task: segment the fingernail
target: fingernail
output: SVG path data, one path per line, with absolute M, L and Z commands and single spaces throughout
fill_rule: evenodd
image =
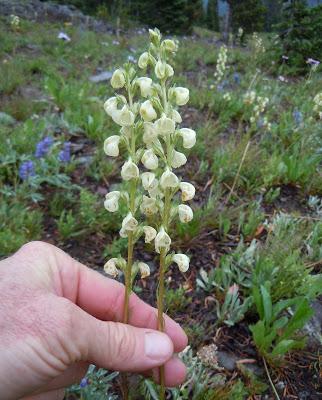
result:
M 173 352 L 173 345 L 171 340 L 165 334 L 156 332 L 146 332 L 145 337 L 145 353 L 147 357 L 157 361 L 165 361 L 170 358 Z

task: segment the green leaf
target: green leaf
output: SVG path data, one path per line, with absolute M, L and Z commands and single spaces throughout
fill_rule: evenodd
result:
M 269 292 L 266 288 L 265 286 L 261 285 L 261 291 L 263 304 L 264 312 L 264 317 L 266 321 L 266 323 L 270 323 L 272 319 L 272 304 L 271 297 Z
M 301 301 L 298 305 L 296 310 L 293 316 L 289 322 L 286 329 L 281 337 L 281 340 L 286 339 L 292 335 L 297 330 L 303 327 L 313 314 L 313 311 L 309 305 L 308 301 L 306 298 L 302 298 L 302 300 L 298 299 Z
M 297 341 L 291 339 L 289 340 L 283 340 L 277 344 L 272 352 L 272 355 L 275 356 L 281 356 L 283 355 L 293 348 L 297 343 Z

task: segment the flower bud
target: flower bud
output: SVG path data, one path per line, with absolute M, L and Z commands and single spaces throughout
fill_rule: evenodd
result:
M 122 226 L 121 230 L 124 232 L 129 233 L 127 232 L 132 232 L 136 229 L 138 225 L 138 221 L 134 218 L 131 212 L 129 212 L 122 222 Z
M 157 118 L 157 114 L 150 100 L 147 100 L 141 105 L 140 109 L 140 113 L 142 117 L 145 121 L 149 122 Z
M 104 109 L 109 116 L 112 116 L 112 114 L 116 109 L 117 111 L 117 98 L 115 97 L 110 97 L 104 104 Z
M 182 192 L 182 201 L 188 201 L 193 199 L 195 195 L 195 187 L 191 184 L 187 182 L 181 182 L 179 186 Z
M 106 154 L 107 155 L 113 157 L 117 157 L 119 154 L 119 148 L 120 136 L 116 135 L 113 135 L 109 137 L 104 141 L 104 151 Z
M 151 95 L 152 91 L 152 79 L 145 77 L 141 77 L 137 79 L 138 86 L 139 85 L 142 97 L 147 97 Z
M 166 76 L 166 64 L 159 60 L 156 64 L 155 69 L 155 73 L 158 79 L 164 79 Z
M 158 134 L 154 124 L 150 122 L 144 122 L 144 126 L 143 141 L 144 143 L 149 145 L 153 143 L 157 138 Z
M 108 274 L 114 277 L 117 277 L 118 275 L 118 270 L 116 266 L 116 262 L 119 260 L 117 258 L 113 258 L 108 261 L 107 262 L 104 266 L 104 271 Z
M 182 223 L 186 223 L 190 222 L 193 218 L 193 213 L 192 209 L 189 206 L 182 204 L 178 206 L 178 210 L 179 218 Z
M 161 35 L 158 29 L 157 28 L 153 29 L 155 30 L 149 29 L 150 41 L 155 45 L 156 45 L 160 42 L 161 38 Z
M 146 52 L 145 52 L 139 57 L 138 64 L 139 68 L 143 69 L 147 68 L 149 61 L 149 54 Z
M 175 121 L 175 123 L 181 124 L 180 123 L 182 122 L 182 118 L 178 111 L 177 110 L 173 110 L 172 112 L 171 119 Z
M 184 165 L 186 164 L 187 160 L 186 156 L 182 153 L 174 150 L 171 165 L 174 168 L 179 168 Z
M 178 186 L 179 181 L 177 176 L 167 168 L 165 172 L 162 175 L 160 179 L 160 184 L 163 189 L 172 188 L 174 188 Z
M 155 121 L 154 125 L 156 130 L 160 135 L 164 135 L 173 133 L 175 130 L 175 122 L 171 119 L 165 116 L 167 115 L 163 114 L 161 118 Z
M 157 234 L 157 232 L 153 227 L 149 226 L 144 226 L 143 229 L 145 236 L 145 243 L 151 243 L 155 238 Z
M 121 126 L 131 126 L 134 124 L 135 118 L 134 114 L 129 109 L 125 104 L 121 110 L 114 110 L 111 114 L 111 116 L 114 122 Z
M 229 294 L 234 295 L 238 294 L 239 289 L 239 285 L 238 285 L 234 283 L 233 285 L 229 287 L 228 292 Z
M 120 69 L 118 69 L 114 71 L 114 72 L 111 79 L 111 86 L 115 89 L 119 89 L 124 87 L 125 83 L 125 79 L 124 72 Z
M 145 190 L 150 190 L 154 188 L 157 184 L 157 180 L 155 178 L 155 174 L 151 172 L 145 172 L 141 174 L 142 184 L 142 185 Z
M 150 216 L 158 212 L 158 207 L 157 209 L 156 201 L 154 198 L 146 197 L 148 196 L 143 195 L 142 202 L 140 208 L 141 212 L 148 216 Z
M 175 262 L 178 266 L 179 270 L 184 273 L 188 271 L 189 267 L 190 260 L 189 257 L 183 254 L 175 254 L 172 258 L 173 262 Z
M 109 212 L 113 212 L 112 213 L 117 211 L 119 207 L 119 204 L 118 204 L 120 197 L 121 193 L 118 191 L 113 191 L 107 194 L 104 202 L 104 206 Z
M 171 239 L 162 226 L 155 239 L 155 249 L 157 253 L 160 253 L 161 249 L 165 249 L 166 252 L 168 252 L 170 248 L 171 244 Z
M 182 135 L 183 141 L 183 147 L 187 149 L 189 149 L 193 147 L 195 145 L 196 141 L 196 133 L 194 130 L 187 128 L 183 128 L 179 130 L 181 137 Z
M 143 155 L 141 160 L 144 166 L 148 169 L 153 170 L 157 168 L 158 166 L 158 158 L 154 153 L 152 149 L 148 149 L 150 150 L 146 150 Z
M 166 49 L 167 51 L 174 52 L 177 50 L 177 46 L 175 42 L 173 40 L 167 39 L 162 42 L 162 47 Z
M 182 106 L 188 103 L 189 99 L 189 90 L 186 88 L 181 87 L 177 87 L 173 89 L 173 91 L 175 98 L 176 103 L 178 106 Z
M 133 160 L 129 159 L 127 162 L 126 161 L 122 167 L 121 172 L 121 174 L 122 178 L 126 181 L 139 178 L 139 170 L 136 164 L 131 161 Z
M 149 264 L 147 264 L 143 262 L 139 262 L 138 265 L 141 275 L 141 279 L 143 279 L 149 276 L 150 276 L 150 269 L 148 265 Z

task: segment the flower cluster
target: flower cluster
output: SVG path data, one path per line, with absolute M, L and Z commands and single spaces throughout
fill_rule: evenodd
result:
M 71 159 L 71 143 L 69 142 L 65 142 L 63 145 L 63 149 L 59 152 L 58 157 L 59 161 L 63 163 L 69 163 Z
M 20 18 L 18 16 L 14 15 L 10 15 L 10 23 L 13 28 L 17 28 L 19 26 L 20 22 Z
M 218 85 L 222 80 L 225 74 L 227 59 L 227 55 L 228 51 L 226 46 L 224 45 L 220 48 L 219 53 L 216 68 L 216 72 L 215 70 L 214 76 L 216 80 L 216 84 Z
M 252 38 L 252 46 L 256 57 L 257 56 L 261 54 L 265 53 L 266 50 L 264 45 L 263 42 L 262 38 L 258 36 L 259 35 L 255 32 L 254 31 Z
M 146 76 L 140 77 L 133 65 L 125 64 L 123 68 L 117 69 L 111 79 L 112 88 L 123 91 L 106 101 L 104 107 L 106 112 L 120 128 L 119 133 L 106 138 L 103 149 L 108 156 L 118 157 L 124 148 L 125 161 L 121 168 L 121 175 L 126 187 L 126 191 L 114 191 L 107 194 L 104 205 L 109 212 L 116 212 L 119 208 L 119 202 L 124 202 L 128 212 L 123 220 L 120 235 L 128 239 L 129 246 L 133 246 L 142 235 L 146 243 L 154 244 L 155 251 L 165 257 L 170 250 L 171 240 L 169 233 L 170 222 L 177 216 L 181 222 L 188 223 L 193 217 L 193 210 L 185 203 L 195 196 L 195 188 L 189 182 L 181 182 L 174 171 L 187 163 L 187 157 L 180 149 L 191 149 L 196 143 L 196 132 L 192 129 L 178 127 L 182 120 L 178 107 L 185 105 L 189 99 L 189 89 L 169 84 L 175 72 L 167 60 L 177 51 L 177 43 L 168 39 L 162 41 L 160 32 L 156 29 L 149 31 L 151 44 L 148 51 L 143 53 L 138 60 L 138 67 L 142 70 L 150 69 L 155 79 Z M 119 268 L 126 272 L 129 267 L 129 261 L 119 258 L 110 260 L 105 264 L 105 271 L 115 277 Z M 167 260 L 167 267 L 173 262 L 177 264 L 180 270 L 186 272 L 189 266 L 189 258 L 183 254 L 172 254 Z M 144 278 L 150 274 L 148 264 L 136 262 L 130 266 L 132 279 L 139 270 Z M 181 204 L 175 206 L 170 202 L 179 190 L 181 194 Z
M 320 119 L 322 119 L 322 92 L 315 96 L 313 102 L 314 100 L 314 105 L 313 110 L 317 113 L 318 113 Z
M 28 180 L 31 177 L 35 175 L 35 167 L 33 161 L 29 160 L 24 162 L 20 165 L 19 172 L 19 177 L 24 181 Z
M 251 106 L 251 115 L 249 121 L 250 119 L 251 124 L 253 124 L 257 122 L 259 127 L 263 127 L 269 130 L 271 129 L 271 125 L 268 121 L 267 117 L 261 117 L 265 111 L 270 100 L 266 97 L 262 97 L 257 95 L 255 91 L 248 91 L 244 96 L 244 104 Z
M 53 141 L 52 137 L 48 136 L 38 142 L 36 146 L 35 157 L 38 158 L 42 158 L 47 155 L 53 143 Z

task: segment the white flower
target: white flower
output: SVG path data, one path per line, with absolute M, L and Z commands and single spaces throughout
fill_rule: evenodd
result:
M 141 275 L 141 279 L 143 279 L 149 276 L 150 276 L 150 270 L 149 266 L 145 263 L 143 262 L 139 262 L 138 265 Z
M 118 202 L 121 194 L 119 191 L 113 191 L 107 194 L 104 202 L 104 207 L 110 212 L 115 212 L 118 210 L 119 206 Z
M 126 232 L 132 232 L 136 229 L 138 225 L 138 221 L 134 218 L 131 212 L 129 212 L 122 222 L 122 226 L 121 231 Z
M 135 118 L 134 114 L 129 109 L 125 104 L 121 110 L 116 110 L 112 111 L 111 116 L 114 122 L 122 126 L 130 126 L 134 124 Z
M 143 69 L 147 68 L 147 67 L 149 60 L 149 54 L 146 52 L 145 52 L 139 57 L 138 64 L 139 68 Z
M 171 117 L 176 123 L 180 124 L 182 122 L 182 118 L 178 111 L 177 110 L 173 110 L 172 113 Z
M 193 199 L 195 195 L 195 187 L 191 184 L 187 182 L 181 182 L 179 186 L 181 191 L 182 191 L 182 201 L 188 201 Z
M 183 147 L 187 149 L 189 149 L 193 147 L 195 145 L 196 141 L 196 133 L 194 130 L 187 128 L 183 128 L 179 130 L 181 137 L 182 135 L 183 141 Z
M 114 276 L 112 277 L 117 277 L 118 275 L 118 270 L 116 266 L 117 258 L 113 258 L 108 261 L 107 262 L 104 266 L 104 271 L 108 274 Z
M 187 160 L 186 156 L 182 153 L 174 150 L 171 165 L 174 168 L 179 168 L 184 165 L 186 164 Z
M 119 89 L 124 87 L 125 83 L 125 78 L 124 73 L 122 70 L 118 69 L 114 71 L 114 72 L 111 79 L 111 86 L 115 89 Z
M 153 170 L 157 168 L 158 166 L 158 157 L 155 155 L 153 150 L 151 149 L 149 149 L 144 152 L 144 153 L 141 160 L 144 166 L 148 169 Z
M 179 181 L 177 176 L 167 168 L 165 172 L 162 175 L 160 179 L 160 184 L 163 189 L 170 188 L 174 188 L 178 186 Z
M 155 69 L 155 73 L 158 79 L 162 80 L 163 79 L 168 78 L 174 75 L 174 71 L 172 67 L 168 64 L 159 60 L 156 64 Z
M 144 122 L 144 127 L 143 140 L 145 144 L 152 144 L 156 139 L 158 135 L 157 131 L 154 124 L 150 122 Z
M 145 77 L 141 77 L 137 79 L 138 86 L 139 85 L 142 97 L 148 97 L 152 92 L 152 79 Z
M 168 252 L 170 248 L 171 244 L 171 239 L 162 226 L 155 239 L 155 249 L 157 253 L 161 253 L 160 252 L 163 247 L 167 253 Z
M 115 97 L 110 97 L 104 104 L 104 109 L 109 116 L 113 116 L 112 115 L 115 110 L 117 110 L 117 98 Z
M 144 120 L 149 122 L 157 118 L 157 114 L 150 100 L 146 100 L 141 106 L 140 109 L 140 113 L 142 117 Z
M 143 229 L 145 236 L 145 243 L 151 243 L 155 238 L 157 234 L 157 232 L 153 227 L 149 226 L 144 226 Z
M 142 184 L 145 190 L 149 190 L 153 189 L 157 185 L 157 181 L 155 177 L 155 174 L 151 172 L 145 172 L 141 174 Z
M 158 209 L 156 204 L 156 200 L 154 198 L 150 198 L 144 195 L 143 194 L 142 202 L 140 208 L 141 212 L 147 215 L 148 216 L 150 216 L 156 213 L 157 213 Z
M 189 206 L 182 204 L 178 206 L 178 210 L 179 218 L 182 223 L 186 223 L 190 222 L 193 218 L 193 213 L 192 209 Z
M 173 52 L 175 52 L 177 50 L 177 46 L 175 42 L 173 40 L 167 39 L 162 42 L 162 46 L 167 50 Z
M 116 135 L 113 135 L 109 137 L 104 141 L 104 152 L 109 156 L 113 157 L 117 157 L 119 154 L 119 148 L 120 136 Z
M 189 268 L 189 264 L 190 260 L 189 257 L 183 254 L 175 254 L 172 258 L 173 262 L 175 262 L 178 266 L 179 270 L 184 273 L 185 272 L 187 272 Z
M 136 164 L 132 162 L 132 161 L 130 158 L 129 160 L 125 162 L 123 166 L 122 165 L 121 174 L 122 178 L 126 181 L 139 178 L 139 170 Z
M 173 90 L 175 97 L 176 103 L 178 106 L 182 106 L 188 103 L 189 99 L 189 90 L 186 88 L 181 87 L 177 87 L 173 89 Z
M 162 135 L 169 134 L 173 133 L 175 130 L 175 122 L 171 119 L 165 116 L 167 115 L 163 114 L 161 118 L 157 120 L 156 120 L 154 124 L 157 132 Z

